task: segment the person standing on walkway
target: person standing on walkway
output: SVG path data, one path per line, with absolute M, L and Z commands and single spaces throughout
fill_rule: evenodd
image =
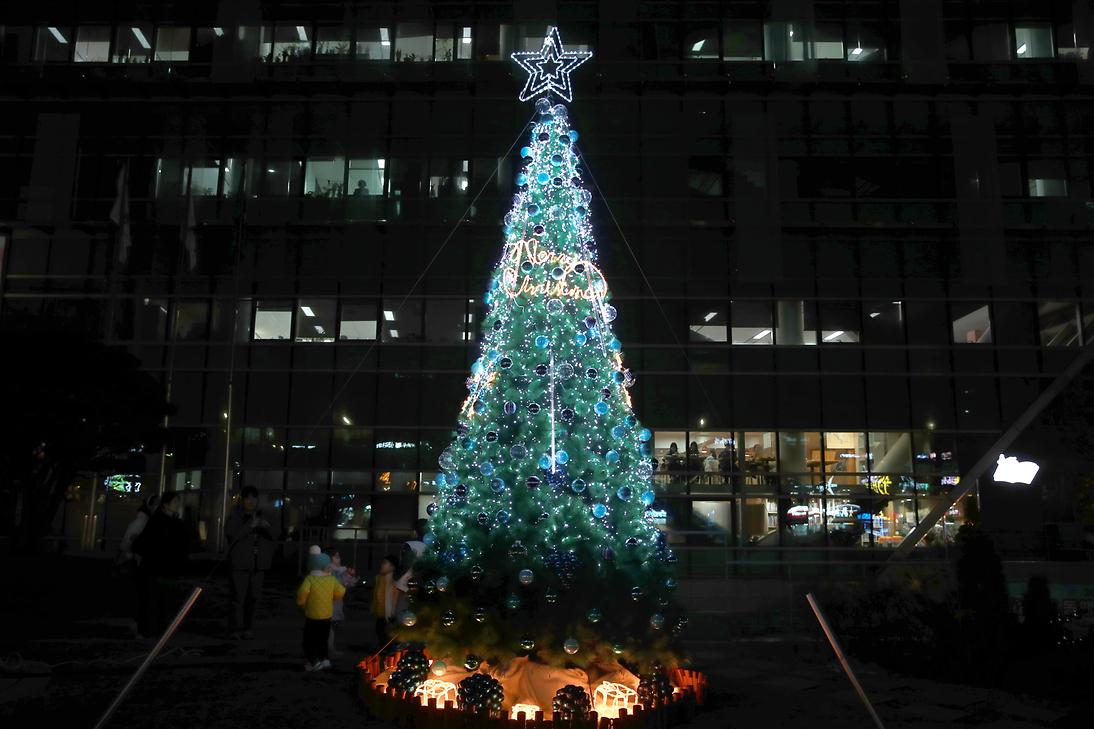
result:
M 402 547 L 399 558 L 398 576 L 395 582 L 395 587 L 397 591 L 397 614 L 400 615 L 408 609 L 409 603 L 407 597 L 410 587 L 409 581 L 413 578 L 412 566 L 418 557 L 425 552 L 426 546 L 423 539 L 428 526 L 428 519 L 422 518 L 417 520 L 415 527 L 415 538 L 406 541 Z
M 188 554 L 190 541 L 186 525 L 181 518 L 181 499 L 177 493 L 167 492 L 162 495 L 159 506 L 151 516 L 147 524 L 133 541 L 132 550 L 139 560 L 136 576 L 138 596 L 137 638 L 157 637 L 167 627 L 168 612 L 173 606 L 177 581 L 183 570 Z
M 394 575 L 396 568 L 396 557 L 388 554 L 381 562 L 378 574 L 375 577 L 372 600 L 372 613 L 375 620 L 375 627 L 378 643 L 382 649 L 389 641 L 388 628 L 394 621 L 396 610 L 396 590 L 394 584 Z
M 343 600 L 347 589 L 331 574 L 331 559 L 327 554 L 309 554 L 308 562 L 309 572 L 297 590 L 296 603 L 305 613 L 305 624 L 303 630 L 303 648 L 306 661 L 304 668 L 310 672 L 328 669 L 332 666 L 328 656 L 328 640 L 335 603 Z
M 234 639 L 253 639 L 253 620 L 255 607 L 261 596 L 266 571 L 270 568 L 277 545 L 277 532 L 258 508 L 258 490 L 252 486 L 245 486 L 241 491 L 239 504 L 226 520 L 225 533 L 228 540 L 228 560 L 230 567 L 230 597 L 229 634 Z

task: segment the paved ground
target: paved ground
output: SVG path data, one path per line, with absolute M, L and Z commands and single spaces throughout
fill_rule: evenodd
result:
M 210 584 L 190 620 L 119 711 L 110 726 L 203 729 L 330 729 L 383 727 L 364 718 L 354 699 L 354 663 L 375 647 L 365 602 L 350 601 L 347 611 L 350 623 L 341 643 L 345 653 L 329 674 L 304 674 L 299 649 L 299 618 L 291 602 L 291 582 L 275 580 L 260 610 L 261 625 L 253 642 L 226 641 L 220 618 L 227 598 L 222 584 Z M 10 603 L 0 604 L 0 657 L 0 723 L 15 720 L 41 726 L 91 727 L 150 647 L 132 639 L 122 602 L 106 600 L 90 588 L 82 595 L 41 594 L 42 610 L 21 613 Z M 695 720 L 694 728 L 751 727 L 870 727 L 870 720 L 826 647 L 812 635 L 718 640 L 717 623 L 697 615 L 687 647 L 697 667 L 709 673 L 714 691 L 710 709 Z M 1089 726 L 1091 704 L 1066 706 L 985 690 L 910 678 L 856 662 L 861 680 L 889 729 L 914 729 L 950 726 L 1013 729 Z

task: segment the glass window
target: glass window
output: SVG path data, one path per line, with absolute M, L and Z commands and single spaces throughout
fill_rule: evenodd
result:
M 846 51 L 847 60 L 853 62 L 870 62 L 886 60 L 886 44 L 881 34 L 871 28 L 857 27 L 848 28 Z
M 912 472 L 912 444 L 910 434 L 906 432 L 869 432 L 869 453 L 870 469 L 874 472 L 882 473 L 901 472 Z
M 396 35 L 395 56 L 395 61 L 414 62 L 429 62 L 433 55 L 433 40 L 432 29 L 430 25 L 421 23 L 400 23 L 397 27 Z
M 703 196 L 722 196 L 724 192 L 725 167 L 726 163 L 724 158 L 720 156 L 690 156 L 688 160 L 688 187 L 693 193 Z
M 384 61 L 390 60 L 392 51 L 391 32 L 390 27 L 381 27 L 367 26 L 358 28 L 356 47 L 356 57 L 363 60 Z
M 1078 311 L 1078 306 L 1073 302 L 1050 301 L 1038 303 L 1038 316 L 1041 346 L 1080 346 L 1081 342 Z
M 1014 34 L 1015 50 L 1015 56 L 1020 59 L 1042 59 L 1055 57 L 1051 26 L 1046 23 L 1040 23 L 1032 24 L 1027 23 L 1016 25 Z
M 382 337 L 383 341 L 398 341 L 405 342 L 421 340 L 423 302 L 419 299 L 407 299 L 402 301 L 394 299 L 385 299 L 382 306 L 383 316 L 383 326 Z
M 223 168 L 223 196 L 227 198 L 239 194 L 245 194 L 244 184 L 246 179 L 245 174 L 246 165 L 244 158 L 228 158 L 225 162 Z
M 470 60 L 472 57 L 472 41 L 473 39 L 471 26 L 458 26 L 458 32 L 456 52 L 457 60 Z
M 865 472 L 868 468 L 869 455 L 866 434 L 858 432 L 825 432 L 824 437 L 825 447 L 824 462 L 825 473 L 829 475 L 849 472 L 854 473 Z
M 953 338 L 953 343 L 968 344 L 980 344 L 991 343 L 992 337 L 988 305 L 984 304 L 964 302 L 954 302 L 951 306 L 951 315 Z
M 463 342 L 468 341 L 469 328 L 473 315 L 468 312 L 466 299 L 429 299 L 426 308 L 426 341 L 441 342 Z
M 696 342 L 728 342 L 728 317 L 725 305 L 716 303 L 704 305 L 698 302 L 692 302 L 689 306 L 689 341 Z
M 343 304 L 339 332 L 339 340 L 375 340 L 377 336 L 377 308 L 375 302 L 347 302 Z
M 342 197 L 344 192 L 345 161 L 344 157 L 328 157 L 324 158 L 308 158 L 306 162 L 304 186 L 304 197 L 314 197 L 333 198 Z
M 433 57 L 435 61 L 446 62 L 453 61 L 455 57 L 454 48 L 455 44 L 454 31 L 452 24 L 437 24 L 436 35 L 434 45 L 434 55 Z
M 255 307 L 255 315 L 253 333 L 253 340 L 286 340 L 291 338 L 293 306 L 291 302 L 283 301 L 257 301 Z
M 355 197 L 378 196 L 383 194 L 384 186 L 385 159 L 377 159 L 350 159 L 348 171 L 348 186 L 349 194 Z
M 190 27 L 170 26 L 162 26 L 157 29 L 156 42 L 155 60 L 163 62 L 185 62 L 189 60 L 190 52 L 190 41 L 191 31 Z
M 655 431 L 653 439 L 653 457 L 656 462 L 657 479 L 664 486 L 679 478 L 676 474 L 681 474 L 687 470 L 686 451 L 686 433 L 682 431 Z
M 351 51 L 350 32 L 348 27 L 340 26 L 318 26 L 316 30 L 316 42 L 315 53 L 317 57 L 340 57 L 349 56 Z
M 193 61 L 211 63 L 215 46 L 222 46 L 231 40 L 225 40 L 227 31 L 222 27 L 201 27 L 196 30 L 193 48 Z
M 1068 193 L 1067 179 L 1063 160 L 1053 159 L 1041 159 L 1037 160 L 1030 160 L 1028 164 L 1028 193 L 1030 197 L 1066 197 Z
M 148 23 L 143 24 L 123 25 L 117 28 L 112 59 L 114 63 L 147 63 L 151 57 L 152 24 Z
M 447 197 L 456 192 L 465 192 L 468 186 L 469 170 L 469 160 L 454 160 L 446 158 L 430 160 L 430 169 L 428 194 L 430 198 Z
M 786 431 L 779 431 L 779 470 L 784 476 L 785 482 L 791 485 L 810 486 L 823 484 L 821 439 L 820 432 Z
M 685 59 L 719 59 L 718 36 L 717 28 L 703 28 L 692 31 L 685 36 L 684 45 Z
M 822 343 L 855 343 L 861 341 L 858 329 L 860 320 L 857 302 L 819 302 L 819 313 Z
M 303 162 L 298 160 L 268 160 L 262 178 L 261 195 L 271 197 L 295 196 L 299 194 L 299 175 L 303 166 Z
M 336 314 L 337 302 L 332 299 L 302 299 L 299 303 L 299 307 L 296 321 L 295 342 L 335 342 Z
M 804 25 L 781 21 L 764 22 L 764 40 L 765 60 L 772 61 L 801 61 L 806 59 L 806 29 Z
M 37 39 L 34 57 L 36 61 L 60 62 L 69 61 L 72 46 L 70 42 L 73 36 L 72 29 L 67 27 L 51 26 L 39 26 L 37 33 Z
M 167 303 L 166 299 L 158 299 L 144 298 L 140 306 L 136 307 L 136 319 L 134 329 L 134 338 L 139 341 L 160 341 L 164 339 L 167 329 L 168 314 Z
M 190 168 L 190 193 L 195 196 L 216 196 L 218 189 L 220 165 L 219 160 L 206 162 L 196 163 Z
M 276 63 L 303 61 L 309 59 L 311 52 L 311 42 L 307 27 L 303 25 L 277 25 L 273 33 L 272 61 Z M 269 32 L 268 26 L 264 29 L 264 34 Z
M 156 198 L 165 198 L 178 197 L 183 191 L 184 167 L 180 160 L 169 158 L 157 158 L 154 192 Z
M 237 31 L 237 52 L 244 58 L 255 58 L 262 61 L 269 61 L 272 50 L 272 35 L 268 26 L 238 26 Z
M 771 306 L 769 302 L 755 302 L 733 301 L 730 306 L 732 344 L 769 345 L 773 343 L 773 332 Z
M 109 52 L 110 46 L 110 26 L 80 26 L 77 31 L 76 42 L 74 50 L 74 58 L 75 62 L 105 63 L 110 60 Z
M 732 61 L 763 61 L 762 32 L 762 27 L 759 21 L 742 19 L 728 19 L 723 21 L 722 44 L 723 60 Z
M 176 340 L 203 340 L 208 338 L 208 325 L 209 303 L 204 301 L 183 301 L 176 304 L 174 327 L 174 336 Z
M 973 61 L 1010 61 L 1010 32 L 1007 24 L 1000 22 L 977 23 L 973 28 L 972 35 Z
M 901 301 L 883 301 L 879 302 L 863 302 L 863 341 L 872 344 L 898 344 L 903 342 L 903 306 Z
M 817 345 L 814 309 L 813 302 L 807 302 L 800 300 L 778 300 L 776 304 L 776 322 L 775 343 L 781 345 Z
M 814 34 L 814 58 L 821 59 L 845 59 L 843 38 L 841 25 L 832 23 L 821 23 L 816 26 Z
M 725 486 L 728 482 L 727 475 L 736 470 L 736 440 L 734 434 L 730 432 L 692 432 L 690 436 L 698 451 L 698 462 L 692 470 L 703 474 L 694 482 L 714 486 Z
M 743 467 L 745 471 L 745 485 L 755 487 L 765 487 L 773 483 L 771 475 L 776 469 L 776 432 L 762 431 L 760 432 L 744 432 L 740 440 L 740 445 L 743 455 Z

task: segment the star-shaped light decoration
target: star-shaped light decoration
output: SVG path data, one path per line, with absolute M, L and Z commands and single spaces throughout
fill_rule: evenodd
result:
M 521 101 L 528 101 L 541 95 L 554 93 L 567 102 L 572 101 L 572 92 L 569 74 L 592 56 L 592 51 L 564 51 L 557 27 L 550 27 L 544 39 L 542 48 L 535 52 L 529 51 L 515 52 L 511 54 L 512 59 L 529 73 L 529 77 L 519 96 Z

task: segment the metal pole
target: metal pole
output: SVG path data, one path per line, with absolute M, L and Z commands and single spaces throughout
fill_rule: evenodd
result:
M 885 729 L 881 720 L 868 698 L 865 692 L 848 663 L 840 645 L 829 625 L 812 593 L 806 593 L 806 598 L 847 676 L 878 729 Z
M 189 597 L 151 651 L 134 674 L 125 685 L 97 723 L 94 729 L 103 729 L 111 717 L 123 701 L 126 696 L 141 677 L 175 632 L 182 621 L 195 603 L 202 591 L 202 587 L 196 586 Z

